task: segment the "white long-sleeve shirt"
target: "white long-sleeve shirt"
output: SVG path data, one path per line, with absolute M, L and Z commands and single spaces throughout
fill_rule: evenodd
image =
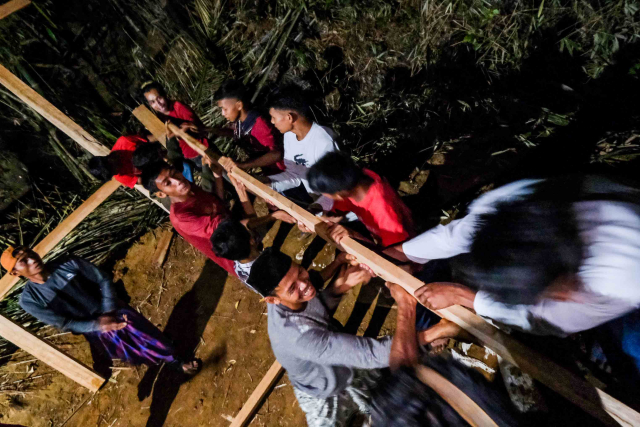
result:
M 535 334 L 551 334 L 561 336 L 589 329 L 619 317 L 640 307 L 640 206 L 636 204 L 605 200 L 576 202 L 574 206 L 579 232 L 585 246 L 586 256 L 577 273 L 583 287 L 578 296 L 581 302 L 544 300 L 532 305 L 509 305 L 496 301 L 488 292 L 478 291 L 474 301 L 474 309 L 478 314 Z M 515 182 L 487 193 L 470 205 L 468 215 L 445 226 L 438 226 L 403 244 L 403 251 L 411 261 L 425 263 L 432 259 L 448 258 L 469 251 L 479 215 L 490 212 L 501 202 L 515 200 L 532 193 L 533 186 L 541 180 L 525 180 Z M 589 183 L 598 186 L 603 182 L 595 180 Z

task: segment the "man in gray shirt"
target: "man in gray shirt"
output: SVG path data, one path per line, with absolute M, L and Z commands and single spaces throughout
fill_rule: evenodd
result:
M 372 276 L 368 270 L 355 263 L 351 255 L 341 254 L 321 272 L 307 270 L 292 262 L 290 257 L 269 247 L 258 258 L 253 265 L 248 281 L 265 299 L 268 304 L 268 330 L 272 347 L 277 359 L 287 371 L 301 408 L 305 412 L 309 426 L 343 426 L 355 412 L 368 413 L 369 393 L 379 375 L 376 369 L 388 367 L 391 347 L 391 337 L 377 339 L 356 336 L 340 332 L 332 323 L 332 313 L 339 303 L 341 295 L 360 283 L 368 283 Z M 321 290 L 325 282 L 333 277 L 337 270 L 337 275 L 325 289 Z

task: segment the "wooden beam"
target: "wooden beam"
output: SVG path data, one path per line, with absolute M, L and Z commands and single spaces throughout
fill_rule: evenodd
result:
M 102 145 L 86 131 L 30 87 L 23 82 L 2 65 L 0 65 L 0 83 L 8 89 L 30 107 L 36 111 L 94 156 L 104 156 L 110 154 L 110 149 Z M 161 203 L 149 195 L 149 192 L 140 185 L 136 185 L 134 188 L 164 210 L 169 212 Z
M 104 201 L 120 187 L 120 183 L 114 180 L 104 184 L 74 211 L 69 215 L 53 230 L 40 242 L 33 248 L 35 252 L 42 256 L 49 252 L 63 240 L 68 234 L 72 230 Z M 17 277 L 6 274 L 0 281 L 0 299 L 2 299 L 15 285 L 19 280 Z
M 249 424 L 251 418 L 259 408 L 263 401 L 267 396 L 280 378 L 284 371 L 282 365 L 276 361 L 272 365 L 267 373 L 260 382 L 243 406 L 230 425 L 230 427 L 243 427 Z
M 432 389 L 439 395 L 466 421 L 473 427 L 497 427 L 497 425 L 493 420 L 480 406 L 461 390 L 447 379 L 434 370 L 423 365 L 416 366 L 416 374 L 418 378 Z
M 153 255 L 153 259 L 156 266 L 161 267 L 165 260 L 170 246 L 171 241 L 174 235 L 173 229 L 169 230 L 164 230 L 158 242 L 156 250 Z
M 87 132 L 39 94 L 8 70 L 4 66 L 0 65 L 0 83 L 9 89 L 11 92 L 53 124 L 93 155 L 102 156 L 108 155 L 110 151 L 108 148 L 100 144 Z
M 148 129 L 154 137 L 156 137 L 161 144 L 166 147 L 166 128 L 164 124 L 159 120 L 155 114 L 143 105 L 140 105 L 131 112 L 141 123 L 145 123 Z
M 31 4 L 31 0 L 12 0 L 8 2 L 0 5 L 0 19 L 4 19 L 4 18 L 21 9 Z
M 601 390 L 597 390 L 586 381 L 514 339 L 486 322 L 480 317 L 461 306 L 453 306 L 446 309 L 435 311 L 438 315 L 457 324 L 478 338 L 481 342 L 524 371 L 598 419 L 608 425 L 617 425 L 612 416 L 618 419 L 640 420 L 640 414 L 624 405 L 619 405 L 608 399 L 601 396 L 609 396 Z M 341 246 L 349 253 L 355 256 L 359 262 L 366 264 L 378 275 L 385 280 L 397 283 L 412 295 L 426 284 L 351 238 L 346 238 L 341 241 Z M 322 220 L 294 203 L 238 168 L 234 168 L 229 174 L 244 184 L 248 190 L 288 213 L 327 240 L 331 241 L 318 226 Z M 174 125 L 169 124 L 170 130 L 179 136 L 201 155 L 205 155 L 206 147 Z
M 79 361 L 72 357 L 62 352 L 52 345 L 33 334 L 14 322 L 0 315 L 0 335 L 17 346 L 35 356 L 40 360 L 91 391 L 96 392 L 102 385 L 106 381 L 101 376 Z

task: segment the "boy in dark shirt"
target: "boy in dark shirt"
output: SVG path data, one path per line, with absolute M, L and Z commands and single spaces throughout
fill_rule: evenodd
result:
M 224 117 L 233 124 L 233 129 L 228 129 L 229 133 L 233 132 L 234 140 L 243 143 L 248 149 L 251 160 L 235 164 L 245 170 L 260 166 L 266 175 L 276 174 L 285 170 L 283 155 L 282 137 L 267 119 L 262 117 L 258 111 L 252 108 L 250 97 L 245 87 L 241 83 L 233 81 L 228 81 L 223 84 L 215 94 L 214 98 Z
M 18 248 L 9 247 L 3 253 L 0 261 L 3 267 L 12 275 L 28 279 L 18 303 L 27 312 L 39 320 L 62 330 L 84 335 L 91 343 L 109 356 L 134 365 L 143 364 L 155 365 L 164 363 L 189 375 L 195 375 L 201 366 L 201 360 L 194 359 L 184 362 L 175 354 L 175 350 L 167 337 L 146 319 L 136 311 L 118 300 L 111 280 L 93 264 L 78 258 L 44 264 L 39 255 L 29 248 L 23 246 Z

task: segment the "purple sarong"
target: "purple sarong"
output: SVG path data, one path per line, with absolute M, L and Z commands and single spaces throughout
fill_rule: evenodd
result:
M 126 314 L 128 325 L 121 330 L 101 333 L 95 332 L 84 334 L 89 341 L 101 346 L 112 359 L 119 359 L 124 362 L 133 365 L 145 364 L 150 365 L 157 365 L 163 363 L 171 364 L 177 362 L 173 346 L 168 338 L 156 327 L 140 314 L 129 307 L 116 310 L 115 315 L 118 319 L 123 319 Z

